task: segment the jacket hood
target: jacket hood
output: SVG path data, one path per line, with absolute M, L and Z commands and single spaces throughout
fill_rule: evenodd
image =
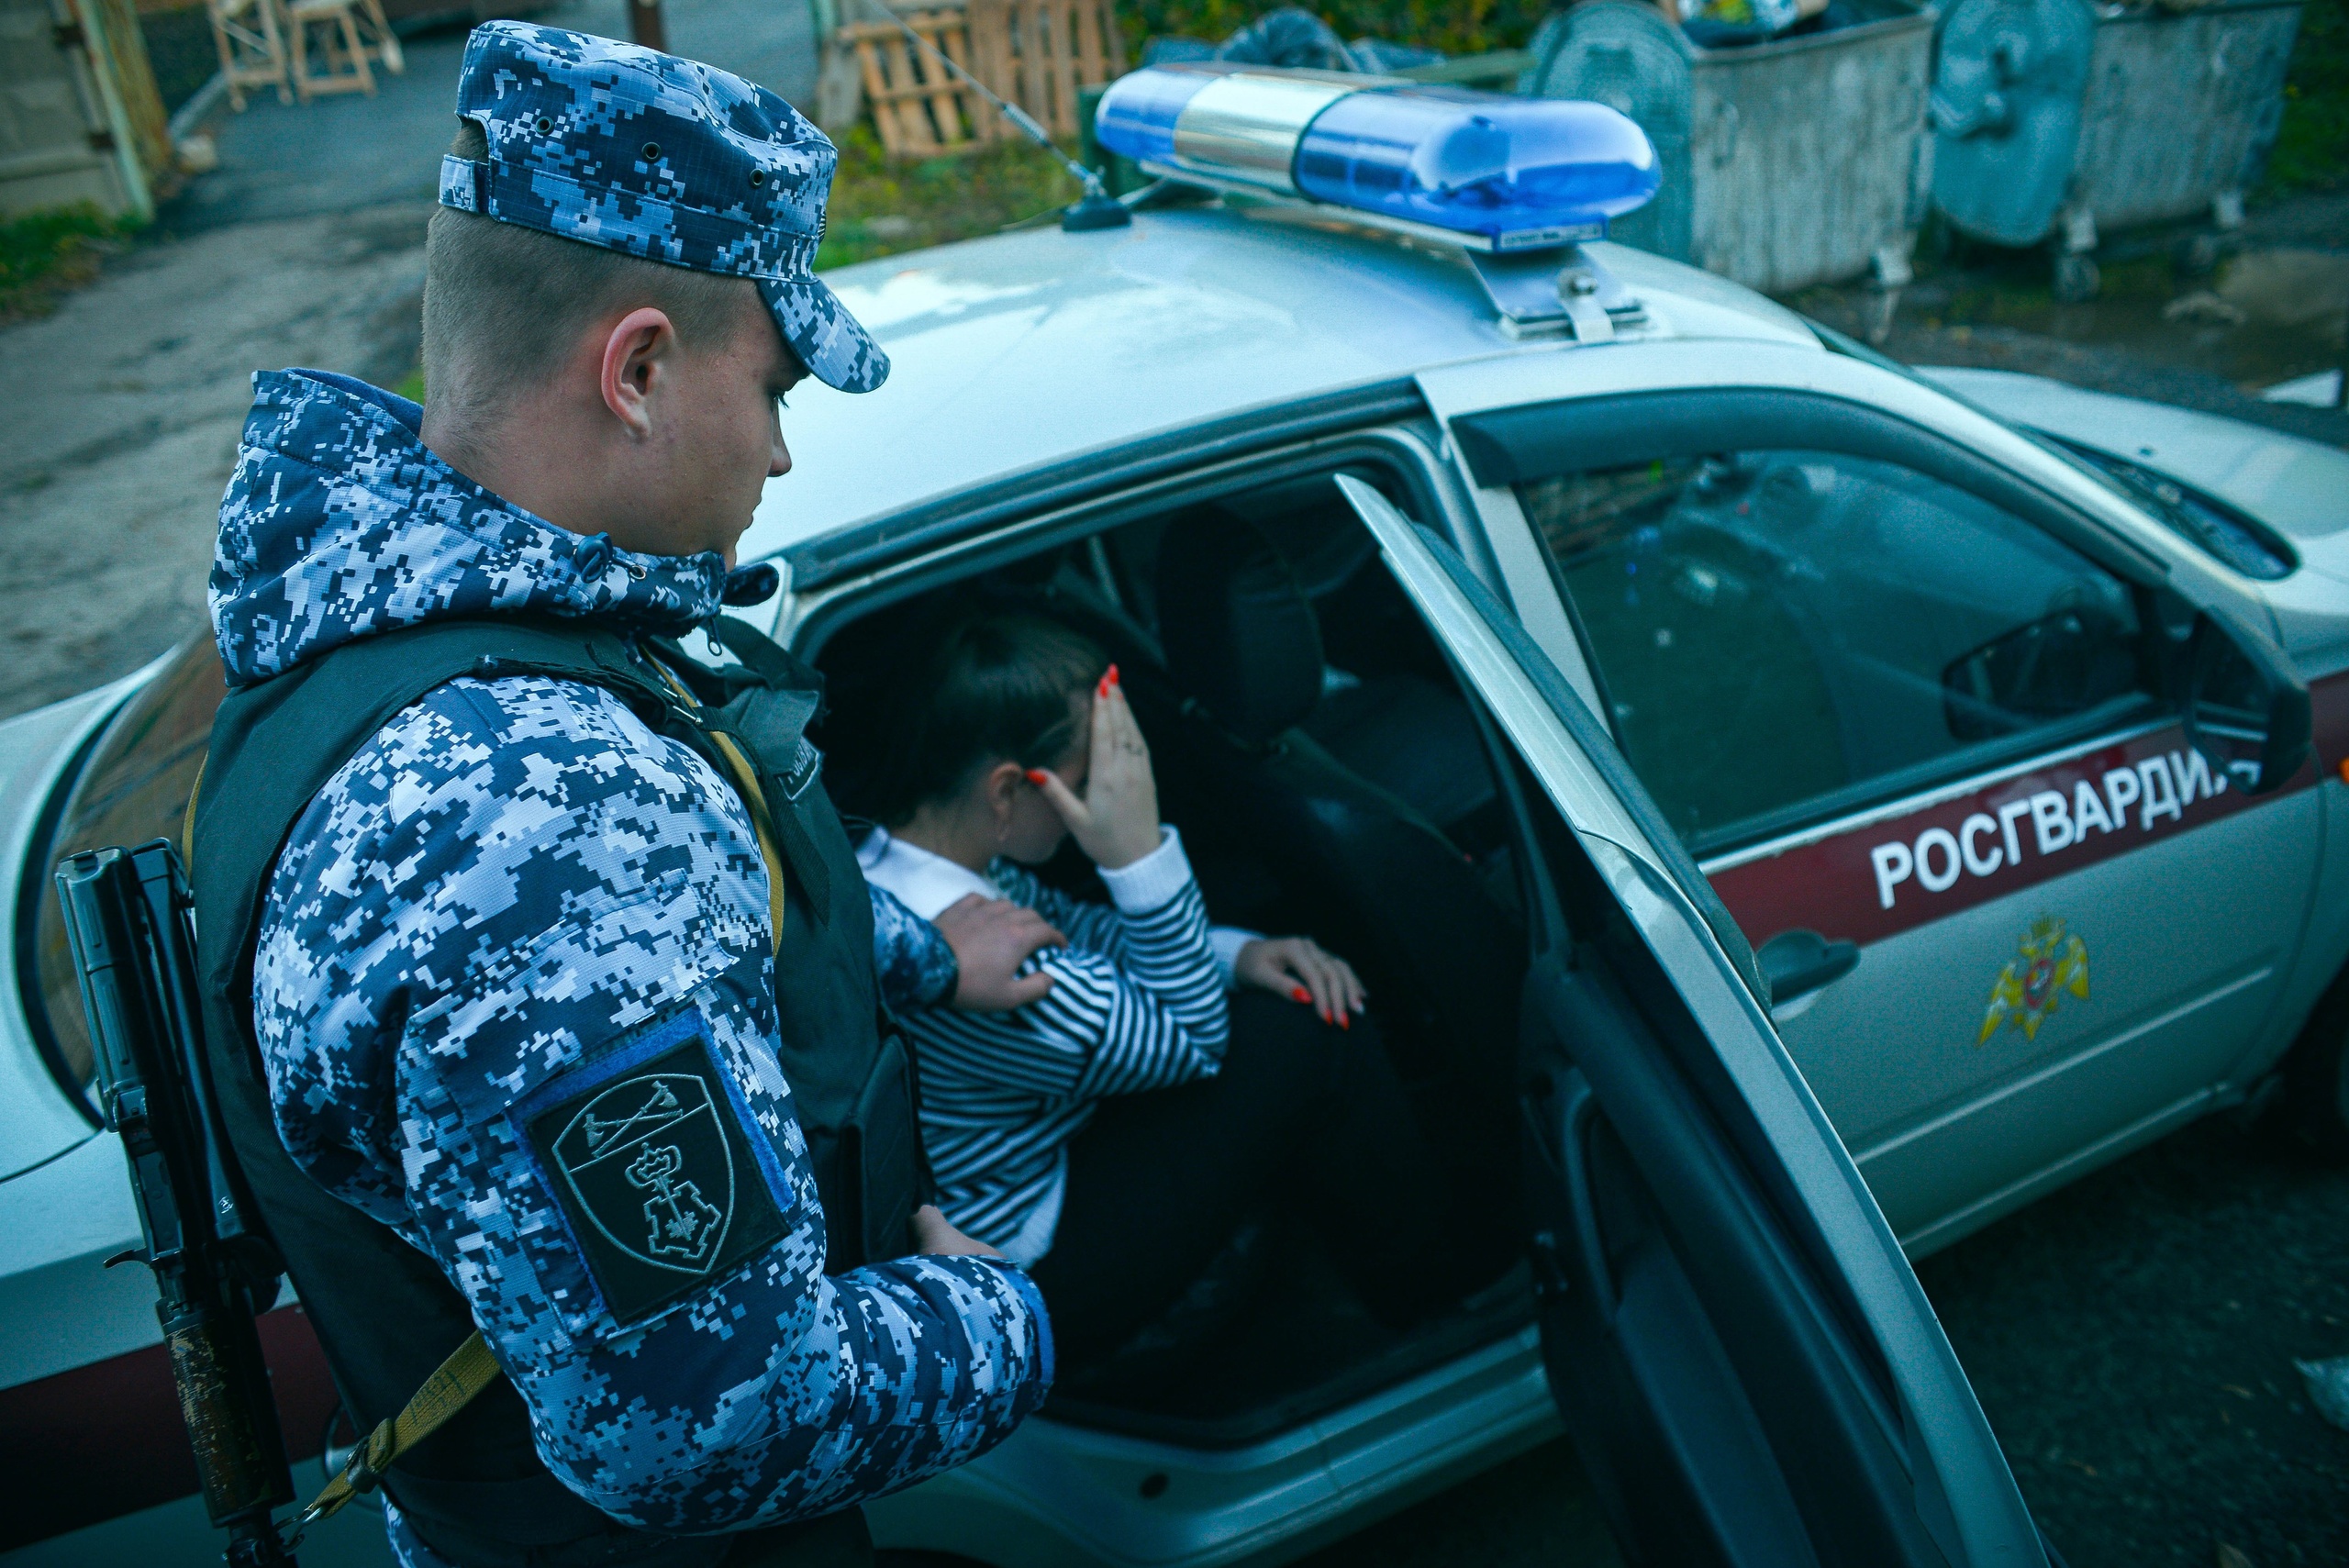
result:
M 677 635 L 718 613 L 729 576 L 718 553 L 656 557 L 616 548 L 605 535 L 579 536 L 507 503 L 452 469 L 421 442 L 419 405 L 351 378 L 314 370 L 259 373 L 234 474 L 225 495 L 208 594 L 212 623 L 230 685 L 262 681 L 355 639 L 454 616 L 497 611 L 600 618 L 662 635 Z

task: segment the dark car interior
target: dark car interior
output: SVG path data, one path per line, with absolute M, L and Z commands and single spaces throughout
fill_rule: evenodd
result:
M 1326 472 L 1149 516 L 921 593 L 832 628 L 818 651 L 834 714 L 879 711 L 893 650 L 948 595 L 965 605 L 974 595 L 1042 612 L 1086 632 L 1108 651 L 1151 745 L 1163 818 L 1179 826 L 1215 923 L 1311 936 L 1357 967 L 1408 1086 L 1431 1081 L 1464 1041 L 1513 1041 L 1527 951 L 1507 818 L 1475 710 Z M 1383 1330 L 1344 1288 L 1313 1242 L 1270 1216 L 1242 1227 L 1200 1284 L 1121 1352 L 1098 1366 L 1065 1369 L 1051 1406 L 1056 1418 L 1202 1445 L 1234 1446 L 1290 1426 L 1526 1326 L 1532 1314 L 1522 1269 L 1409 1334 Z M 1092 865 L 1070 844 L 1041 873 L 1073 895 L 1105 899 Z M 1391 492 L 1400 487 L 1375 471 L 1351 471 Z

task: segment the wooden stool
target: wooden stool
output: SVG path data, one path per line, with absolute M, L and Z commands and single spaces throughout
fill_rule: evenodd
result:
M 284 38 L 278 13 L 277 0 L 207 0 L 206 9 L 217 47 L 220 71 L 233 107 L 240 113 L 245 106 L 245 87 L 274 86 L 281 102 L 292 103 Z
M 324 95 L 354 91 L 373 95 L 376 90 L 369 61 L 372 54 L 388 72 L 403 73 L 404 59 L 399 43 L 387 24 L 380 0 L 289 0 L 285 6 L 292 44 L 292 83 L 304 102 Z M 309 67 L 309 41 L 313 28 L 318 29 L 324 71 L 314 74 Z

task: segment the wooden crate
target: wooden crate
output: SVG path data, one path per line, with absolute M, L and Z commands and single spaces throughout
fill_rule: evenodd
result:
M 895 25 L 885 22 L 860 22 L 843 26 L 836 36 L 838 45 L 854 50 L 864 91 L 883 148 L 892 156 L 926 157 L 965 150 L 992 139 L 999 115 L 934 57 L 913 45 Z M 962 6 L 900 13 L 907 26 L 928 43 L 975 74 L 971 56 L 969 18 Z
M 1124 71 L 1123 47 L 1108 0 L 967 0 L 967 4 L 900 13 L 915 32 L 1006 99 L 1017 104 L 1056 137 L 1072 138 L 1079 134 L 1079 92 L 1106 84 Z M 864 93 L 883 147 L 894 157 L 926 157 L 958 152 L 1019 133 L 993 106 L 886 21 L 843 25 L 836 36 L 836 48 L 854 50 Z

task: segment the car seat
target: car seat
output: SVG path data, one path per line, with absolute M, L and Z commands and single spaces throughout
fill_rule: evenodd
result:
M 1325 656 L 1321 693 L 1300 727 L 1350 770 L 1402 800 L 1461 847 L 1475 852 L 1497 840 L 1497 795 L 1473 713 L 1445 673 L 1406 597 L 1376 562 L 1376 544 L 1325 480 L 1326 505 L 1293 506 L 1275 517 L 1249 517 L 1285 562 L 1317 611 Z
M 1513 1191 L 1516 1161 L 1507 1116 L 1525 949 L 1520 921 L 1491 895 L 1467 854 L 1403 798 L 1361 776 L 1300 727 L 1323 698 L 1322 636 L 1312 602 L 1262 532 L 1229 513 L 1194 512 L 1166 532 L 1157 566 L 1156 596 L 1167 675 L 1178 692 L 1185 783 L 1203 791 L 1222 832 L 1243 842 L 1284 886 L 1283 907 L 1300 913 L 1307 930 L 1356 966 L 1381 1017 L 1405 1081 L 1458 1125 L 1429 1130 L 1456 1155 L 1468 1140 L 1486 1143 L 1478 1191 Z M 1489 777 L 1489 764 L 1480 744 L 1459 763 Z

